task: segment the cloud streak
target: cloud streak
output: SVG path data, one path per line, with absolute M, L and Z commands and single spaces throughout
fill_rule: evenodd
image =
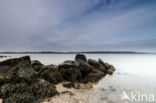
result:
M 156 2 L 153 0 L 145 1 L 147 0 L 83 0 L 16 0 L 12 1 L 6 0 L 1 0 L 0 3 L 0 51 L 43 51 L 47 50 L 56 51 L 79 51 L 86 50 L 118 50 L 119 48 L 126 51 L 128 44 L 133 44 L 128 50 L 137 51 L 141 50 L 146 51 L 156 51 L 154 44 L 156 45 L 153 38 L 156 38 L 156 29 L 155 31 L 156 24 L 153 22 L 156 22 L 156 8 L 155 6 Z M 146 42 L 150 40 L 151 43 Z M 151 44 L 150 48 L 147 47 Z M 138 47 L 138 42 L 140 43 Z M 121 44 L 124 43 L 124 45 Z

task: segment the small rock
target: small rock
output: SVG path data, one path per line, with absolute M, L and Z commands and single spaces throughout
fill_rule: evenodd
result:
M 80 84 L 78 83 L 70 82 L 72 83 L 63 84 L 64 87 L 69 88 L 79 89 L 80 88 Z
M 36 60 L 32 60 L 31 63 L 32 66 L 37 65 L 43 65 L 40 61 Z

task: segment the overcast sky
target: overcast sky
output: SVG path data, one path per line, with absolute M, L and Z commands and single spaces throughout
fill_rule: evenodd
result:
M 98 51 L 105 50 L 144 51 L 149 51 L 156 52 L 156 0 L 0 0 L 0 51 L 63 51 L 85 51 L 96 50 Z

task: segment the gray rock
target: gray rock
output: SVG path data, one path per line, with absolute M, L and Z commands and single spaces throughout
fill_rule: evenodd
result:
M 25 56 L 23 57 L 10 59 L 0 62 L 0 81 L 4 81 L 12 79 L 18 78 L 31 79 L 29 78 L 35 74 L 37 73 L 32 69 L 31 64 L 30 58 L 29 56 Z

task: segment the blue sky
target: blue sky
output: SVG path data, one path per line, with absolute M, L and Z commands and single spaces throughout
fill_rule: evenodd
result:
M 156 0 L 10 0 L 0 0 L 0 51 L 89 51 L 96 50 L 100 51 L 105 50 L 109 50 L 120 51 L 118 50 L 127 51 L 145 51 L 156 52 Z

